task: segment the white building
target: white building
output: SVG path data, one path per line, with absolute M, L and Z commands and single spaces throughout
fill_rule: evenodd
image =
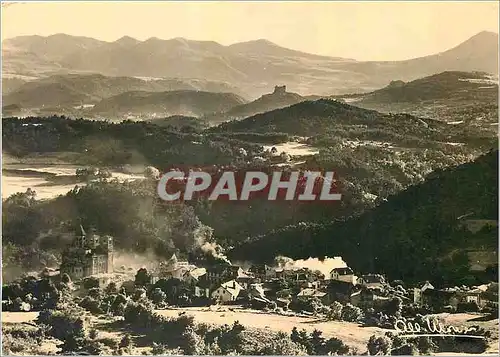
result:
M 344 267 L 340 268 L 334 268 L 330 273 L 330 279 L 333 280 L 345 282 L 353 284 L 353 285 L 356 284 L 356 280 L 357 280 L 355 275 L 351 268 L 347 267 Z
M 244 290 L 243 287 L 234 280 L 232 280 L 223 284 L 218 288 L 212 292 L 212 298 L 218 301 L 223 303 L 235 301 L 239 295 L 242 290 Z

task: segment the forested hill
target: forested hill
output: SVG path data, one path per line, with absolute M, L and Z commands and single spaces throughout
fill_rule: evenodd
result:
M 297 258 L 341 255 L 347 263 L 359 272 L 377 271 L 393 279 L 403 279 L 408 282 L 429 279 L 445 285 L 456 283 L 465 279 L 476 279 L 469 274 L 468 251 L 493 251 L 498 247 L 497 228 L 485 228 L 474 235 L 463 227 L 463 215 L 468 215 L 469 219 L 498 219 L 498 149 L 488 153 L 469 163 L 430 174 L 422 184 L 413 186 L 391 197 L 384 203 L 358 217 L 342 222 L 334 222 L 323 224 L 300 224 L 273 231 L 263 236 L 253 238 L 232 250 L 231 259 L 252 259 L 269 260 L 279 254 Z

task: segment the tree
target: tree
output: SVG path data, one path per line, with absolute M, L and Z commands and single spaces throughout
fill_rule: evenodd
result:
M 192 327 L 188 327 L 182 334 L 182 342 L 181 347 L 183 350 L 185 355 L 200 355 L 204 354 L 205 349 L 205 345 L 204 341 L 202 337 L 196 333 Z
M 322 331 L 315 329 L 311 334 L 310 342 L 312 347 L 312 350 L 314 354 L 324 354 L 324 344 L 325 340 L 322 336 Z
M 152 166 L 147 166 L 144 172 L 144 175 L 147 179 L 152 180 L 154 181 L 159 179 L 160 177 L 160 171 L 156 168 Z
M 153 303 L 157 305 L 160 305 L 165 302 L 165 301 L 167 297 L 166 293 L 164 292 L 159 288 L 154 288 L 151 294 L 150 298 Z
M 151 280 L 151 277 L 146 268 L 140 268 L 137 272 L 135 276 L 135 285 L 141 287 L 145 287 L 150 284 Z
M 382 336 L 378 337 L 374 335 L 372 335 L 369 340 L 367 345 L 368 351 L 370 355 L 376 355 L 381 354 L 386 355 L 390 354 L 392 343 L 391 339 L 385 336 Z
M 97 278 L 93 277 L 88 277 L 83 280 L 83 287 L 88 290 L 95 288 L 99 288 L 99 281 Z
M 100 307 L 100 301 L 94 297 L 88 295 L 80 302 L 80 306 L 82 307 L 93 314 L 101 314 L 102 312 L 101 308 Z
M 122 338 L 118 346 L 119 350 L 121 355 L 128 354 L 132 354 L 133 344 L 131 337 L 129 334 L 125 334 Z
M 294 326 L 291 333 L 290 337 L 292 341 L 292 342 L 299 343 L 300 343 L 300 336 L 298 331 L 296 327 Z
M 112 281 L 111 281 L 105 289 L 106 290 L 104 290 L 106 294 L 114 294 L 118 293 L 118 290 L 116 282 Z
M 135 301 L 138 301 L 145 298 L 146 296 L 146 289 L 142 288 L 143 287 L 139 287 L 135 289 L 132 299 Z
M 330 305 L 330 309 L 327 316 L 329 320 L 341 320 L 342 314 L 343 306 L 340 302 L 336 301 L 335 301 Z
M 350 322 L 355 322 L 359 320 L 361 318 L 362 314 L 362 310 L 358 307 L 354 306 L 350 304 L 348 304 L 343 307 L 341 315 L 342 319 L 342 320 Z
M 71 282 L 72 282 L 70 277 L 67 273 L 63 273 L 61 276 L 61 282 L 67 285 L 71 284 Z
M 431 337 L 426 336 L 422 336 L 418 338 L 417 343 L 418 349 L 422 354 L 426 355 L 430 355 L 434 353 L 434 352 L 438 352 L 439 347 L 438 346 L 432 339 Z
M 402 310 L 403 306 L 403 302 L 401 298 L 399 297 L 395 297 L 389 301 L 386 308 L 386 312 L 388 315 L 392 315 L 398 317 L 402 316 L 401 315 Z
M 347 345 L 343 343 L 343 341 L 337 338 L 333 337 L 326 341 L 324 346 L 324 350 L 321 354 L 336 355 L 346 355 L 349 353 L 350 349 Z M 358 353 L 354 353 L 355 356 Z

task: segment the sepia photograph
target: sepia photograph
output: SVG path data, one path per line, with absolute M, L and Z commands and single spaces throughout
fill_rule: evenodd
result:
M 192 1 L 1 1 L 1 141 L 2 275 L 1 354 L 14 356 L 53 355 L 153 356 L 206 355 L 232 356 L 271 355 L 379 355 L 499 355 L 498 212 L 499 1 Z

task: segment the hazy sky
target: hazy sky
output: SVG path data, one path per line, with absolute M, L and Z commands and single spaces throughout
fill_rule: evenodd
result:
M 201 2 L 75 2 L 29 3 L 13 4 L 2 9 L 2 39 L 23 35 L 49 35 L 57 33 L 86 36 L 112 42 L 126 34 L 141 40 L 153 37 L 167 39 L 177 37 L 198 40 L 213 40 L 225 45 L 254 39 L 265 38 L 282 46 L 317 54 L 354 58 L 360 60 L 398 60 L 433 54 L 450 48 L 483 30 L 498 32 L 499 5 L 497 1 L 395 2 L 247 2 L 230 3 L 225 1 Z

